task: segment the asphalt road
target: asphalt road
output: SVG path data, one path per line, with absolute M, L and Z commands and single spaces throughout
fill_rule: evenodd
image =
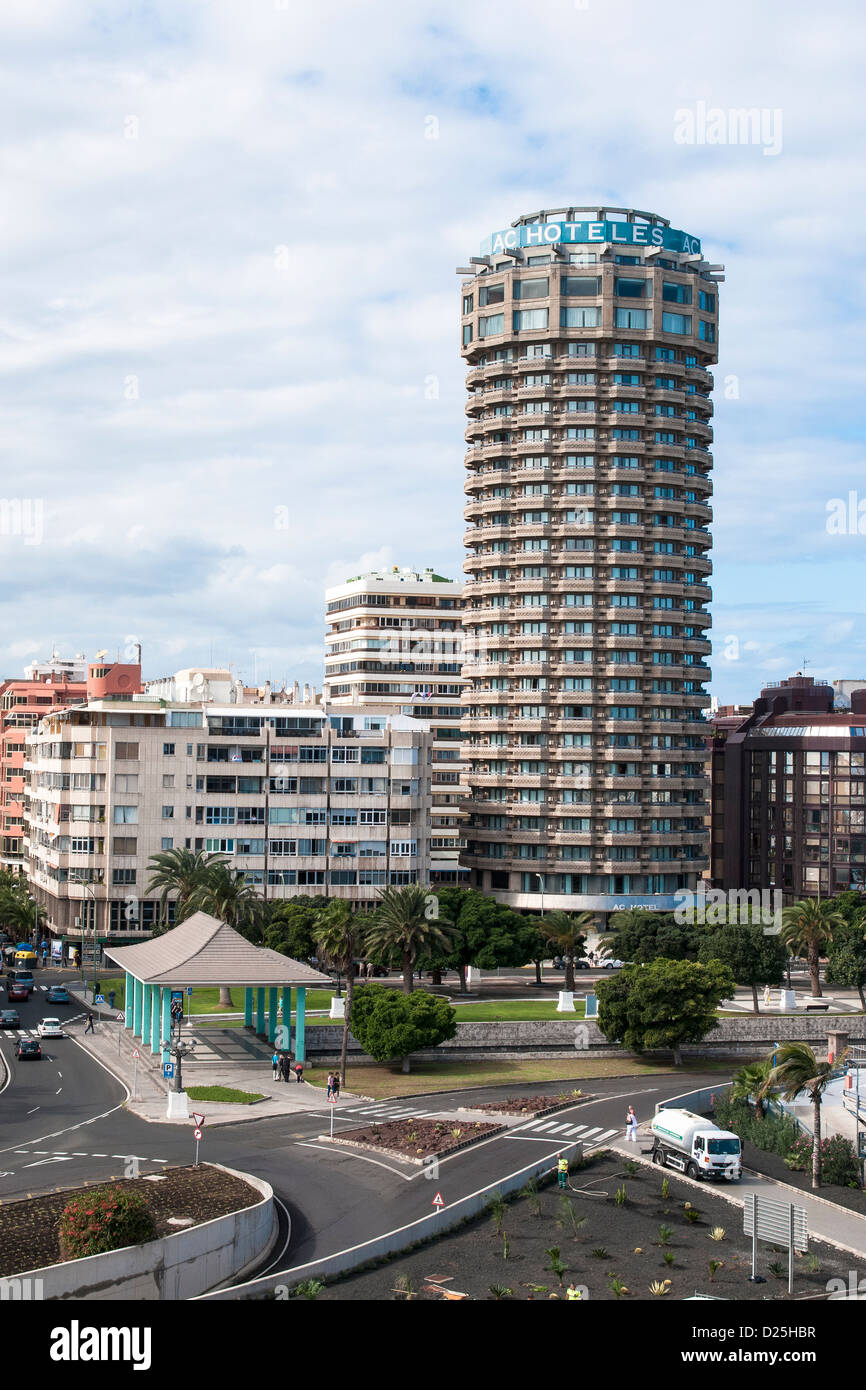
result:
M 357 1153 L 319 1142 L 330 1118 L 318 1111 L 266 1119 L 257 1118 L 205 1130 L 199 1157 L 265 1178 L 292 1218 L 291 1247 L 269 1263 L 278 1269 L 296 1266 L 359 1243 L 429 1214 L 436 1189 L 448 1205 L 544 1156 L 556 1157 L 558 1134 L 536 1133 L 522 1126 L 440 1161 L 434 1184 L 423 1169 L 391 1159 Z M 0 1201 L 125 1175 L 159 1171 L 164 1165 L 193 1163 L 196 1149 L 191 1129 L 147 1122 L 123 1110 L 127 1090 L 74 1041 L 74 1036 L 44 1042 L 42 1061 L 16 1061 L 14 1039 L 0 1031 L 0 1050 L 8 1075 L 0 1080 Z M 657 1102 L 708 1082 L 706 1074 L 682 1073 L 592 1081 L 591 1090 L 599 1098 L 548 1118 L 559 1126 L 560 1143 L 584 1138 L 587 1146 L 623 1129 L 626 1107 L 633 1102 L 640 1121 L 650 1117 Z M 530 1093 L 556 1091 L 556 1082 L 524 1087 L 507 1086 L 368 1104 L 343 1097 L 335 1117 L 335 1133 L 398 1112 L 433 1114 L 523 1091 Z M 63 1022 L 82 1019 L 79 1007 L 46 1005 L 39 989 L 26 1004 L 18 1005 L 22 1030 L 29 1033 L 45 1015 L 57 1014 Z M 62 978 L 50 970 L 38 973 L 37 984 L 46 986 Z

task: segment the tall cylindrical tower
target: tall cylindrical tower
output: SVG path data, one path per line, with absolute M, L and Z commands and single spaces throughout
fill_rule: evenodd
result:
M 626 209 L 572 208 L 526 215 L 488 239 L 462 283 L 462 351 L 467 363 L 466 592 L 464 615 L 465 741 L 469 789 L 466 863 L 474 885 L 520 908 L 609 911 L 639 905 L 670 909 L 677 890 L 693 888 L 707 864 L 705 722 L 709 613 L 712 377 L 708 368 L 716 361 L 719 266 L 707 265 L 698 240 L 651 214 Z

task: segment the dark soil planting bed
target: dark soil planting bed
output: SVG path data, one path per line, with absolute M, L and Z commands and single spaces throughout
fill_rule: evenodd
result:
M 150 1178 L 121 1179 L 0 1205 L 0 1276 L 4 1277 L 62 1262 L 57 1230 L 63 1210 L 73 1196 L 84 1195 L 105 1188 L 134 1190 L 144 1195 L 156 1226 L 156 1238 L 174 1234 L 185 1228 L 252 1206 L 261 1200 L 261 1194 L 246 1182 L 214 1167 L 203 1164 L 197 1167 L 168 1168 L 154 1180 Z M 184 1225 L 170 1224 L 170 1218 L 181 1219 Z
M 521 1097 L 510 1097 L 502 1101 L 490 1102 L 463 1108 L 492 1113 L 522 1116 L 527 1115 L 542 1116 L 595 1099 L 594 1095 L 575 1092 L 571 1094 L 525 1096 Z
M 318 1296 L 325 1300 L 405 1300 L 440 1300 L 462 1294 L 476 1300 L 544 1300 L 564 1297 L 569 1283 L 583 1287 L 590 1300 L 620 1301 L 624 1312 L 633 1300 L 670 1303 L 701 1293 L 728 1300 L 787 1300 L 787 1253 L 759 1243 L 758 1270 L 767 1283 L 750 1284 L 751 1241 L 742 1234 L 743 1209 L 720 1198 L 710 1188 L 697 1190 L 674 1176 L 642 1165 L 628 1174 L 623 1158 L 609 1151 L 595 1155 L 569 1175 L 569 1187 L 563 1194 L 553 1184 L 514 1198 L 500 1209 L 379 1266 L 328 1283 Z M 851 1258 L 817 1242 L 810 1242 L 810 1254 L 795 1259 L 794 1298 L 824 1294 L 830 1277 L 846 1279 Z M 625 1187 L 625 1204 L 617 1204 L 615 1193 Z M 654 1295 L 649 1287 L 656 1282 L 667 1291 Z M 710 1238 L 714 1227 L 724 1230 L 723 1239 Z M 667 1196 L 662 1195 L 663 1178 L 667 1177 Z
M 482 1122 L 446 1122 L 423 1119 L 406 1119 L 374 1124 L 343 1132 L 333 1142 L 355 1145 L 422 1163 L 425 1158 L 453 1152 L 501 1130 L 503 1126 Z

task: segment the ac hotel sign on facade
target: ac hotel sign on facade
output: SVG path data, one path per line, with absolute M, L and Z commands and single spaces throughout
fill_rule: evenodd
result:
M 487 255 L 515 249 L 560 243 L 572 244 L 605 242 L 638 245 L 654 246 L 685 254 L 701 254 L 701 239 L 667 226 L 606 221 L 543 222 L 518 226 L 494 233 L 481 244 L 481 255 Z

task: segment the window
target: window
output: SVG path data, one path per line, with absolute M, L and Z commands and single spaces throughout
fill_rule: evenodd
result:
M 126 793 L 136 793 L 138 790 L 138 774 L 115 774 L 114 785 L 115 792 Z
M 716 304 L 716 296 L 700 289 L 699 294 L 699 308 L 705 312 L 715 312 Z
M 474 296 L 471 294 L 463 296 L 463 305 L 462 312 L 464 316 L 472 313 L 474 305 Z
M 662 331 L 670 333 L 681 334 L 691 334 L 691 316 L 678 314 L 665 311 L 662 315 Z
M 134 837 L 126 837 L 114 836 L 112 843 L 112 853 L 116 855 L 135 855 L 137 851 L 137 839 Z M 72 847 L 74 853 L 76 841 L 72 840 Z
M 172 850 L 174 841 L 172 837 L 161 837 L 161 851 Z
M 162 805 L 162 819 L 174 819 L 174 807 L 171 805 Z
M 135 884 L 136 880 L 136 868 L 118 868 L 116 867 L 112 869 L 112 883 L 114 886 Z
M 715 342 L 715 325 L 710 322 L 703 320 L 699 320 L 699 338 L 703 341 L 712 343 Z
M 617 277 L 615 281 L 615 293 L 617 296 L 637 298 L 646 297 L 647 289 L 649 282 L 643 279 L 630 279 Z
M 651 311 L 618 307 L 615 310 L 615 327 L 620 328 L 626 328 L 643 330 L 651 326 Z
M 115 805 L 113 809 L 113 820 L 115 824 L 134 824 L 138 822 L 138 806 L 133 806 Z
M 561 281 L 561 292 L 562 296 L 586 297 L 598 295 L 600 291 L 600 277 L 583 277 L 563 274 Z
M 549 310 L 545 309 L 519 310 L 513 312 L 513 330 L 516 332 L 530 330 L 544 329 L 548 328 Z
M 488 285 L 482 285 L 479 289 L 479 306 L 483 307 L 504 302 L 504 282 Z M 486 336 L 483 332 L 480 336 Z
M 670 282 L 663 282 L 662 293 L 662 297 L 664 301 L 682 304 L 692 304 L 692 291 L 689 285 Z
M 163 789 L 174 789 L 175 783 L 175 779 L 173 774 L 163 774 L 162 781 Z
M 577 328 L 586 327 L 593 328 L 601 326 L 601 307 L 571 307 L 562 306 L 560 312 L 560 326 L 564 328 Z
M 520 300 L 540 298 L 546 298 L 549 293 L 549 278 L 515 280 L 513 287 L 513 297 Z
M 115 756 L 117 760 L 138 760 L 139 754 L 139 743 L 119 742 L 115 746 Z
M 488 337 L 504 333 L 504 313 L 501 313 L 492 315 L 479 317 L 478 326 L 479 338 L 484 339 Z
M 462 340 L 463 346 L 468 346 L 473 340 L 473 329 L 471 324 L 464 324 L 462 330 Z
M 171 756 L 175 754 L 175 743 L 163 743 L 163 755 L 167 756 Z

